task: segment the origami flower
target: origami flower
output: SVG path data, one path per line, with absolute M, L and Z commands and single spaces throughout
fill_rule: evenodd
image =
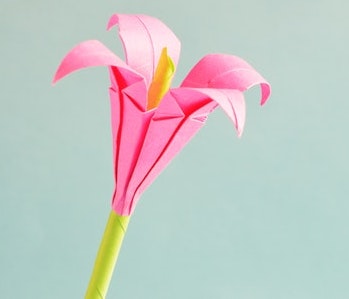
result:
M 229 55 L 214 54 L 208 55 L 198 62 L 178 88 L 168 89 L 179 57 L 180 43 L 172 31 L 157 19 L 143 15 L 123 15 L 117 14 L 112 16 L 108 24 L 108 30 L 115 25 L 119 25 L 119 34 L 123 43 L 126 59 L 126 64 L 102 44 L 95 40 L 86 41 L 73 48 L 62 61 L 54 79 L 56 81 L 73 71 L 86 67 L 103 65 L 109 67 L 111 80 L 110 95 L 115 168 L 115 180 L 116 184 L 112 202 L 113 209 L 120 215 L 131 215 L 141 194 L 153 181 L 171 160 L 204 124 L 209 113 L 218 106 L 222 108 L 235 125 L 239 135 L 242 133 L 245 117 L 245 107 L 243 92 L 254 85 L 261 84 L 262 94 L 261 104 L 266 101 L 270 93 L 270 85 L 250 65 L 240 58 Z
M 126 63 L 98 41 L 90 40 L 79 44 L 68 53 L 61 63 L 54 78 L 55 82 L 70 73 L 79 69 L 92 66 L 105 66 L 109 67 L 111 84 L 110 92 L 115 180 L 115 190 L 112 201 L 112 208 L 115 212 L 110 219 L 110 223 L 118 223 L 119 230 L 113 234 L 108 233 L 108 228 L 115 225 L 108 223 L 104 240 L 112 239 L 114 243 L 107 245 L 106 251 L 111 252 L 115 246 L 119 249 L 127 224 L 129 215 L 131 215 L 143 191 L 148 187 L 171 160 L 199 130 L 204 125 L 208 115 L 217 107 L 221 107 L 232 121 L 239 135 L 242 133 L 245 120 L 245 105 L 243 92 L 254 85 L 261 84 L 261 104 L 265 103 L 270 94 L 270 87 L 267 81 L 242 59 L 231 55 L 215 54 L 207 55 L 196 64 L 178 88 L 170 88 L 171 83 L 179 57 L 180 43 L 174 33 L 159 20 L 145 15 L 128 15 L 114 14 L 108 24 L 108 30 L 118 24 L 120 37 L 122 41 L 126 58 Z M 104 298 L 107 289 L 101 290 L 99 282 L 95 282 L 94 295 L 87 295 L 86 298 Z M 96 264 L 107 263 L 102 244 Z M 91 281 L 97 280 L 106 272 L 104 267 Z M 108 277 L 99 280 L 103 281 L 111 278 Z M 121 235 L 121 240 L 115 241 Z

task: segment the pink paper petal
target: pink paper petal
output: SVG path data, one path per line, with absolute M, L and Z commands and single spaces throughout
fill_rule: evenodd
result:
M 133 70 L 128 66 L 118 57 L 100 42 L 96 40 L 89 40 L 79 44 L 72 49 L 64 58 L 59 66 L 53 79 L 53 83 L 55 83 L 62 78 L 67 75 L 75 71 L 79 70 L 83 68 L 95 66 L 115 66 L 119 68 L 123 72 L 127 73 L 127 77 L 131 77 L 135 80 L 141 80 L 141 77 Z
M 109 29 L 116 25 L 119 27 L 119 35 L 123 44 L 127 64 L 139 73 L 143 75 L 148 86 L 152 80 L 161 52 L 164 47 L 167 47 L 169 55 L 177 66 L 180 52 L 180 42 L 178 39 L 170 29 L 158 19 L 143 15 L 134 15 L 114 14 L 110 19 L 107 28 Z
M 265 103 L 270 95 L 270 86 L 268 82 L 244 60 L 236 56 L 220 54 L 210 54 L 200 60 L 189 73 L 181 85 L 181 87 L 207 88 L 230 89 L 235 89 L 240 91 L 244 91 L 255 85 L 260 84 L 261 86 L 261 104 Z

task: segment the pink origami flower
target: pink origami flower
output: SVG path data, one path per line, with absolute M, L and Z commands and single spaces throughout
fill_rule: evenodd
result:
M 118 24 L 120 37 L 123 43 L 126 59 L 126 63 L 118 57 L 97 40 L 90 40 L 79 44 L 66 55 L 58 69 L 53 82 L 55 82 L 73 71 L 90 66 L 109 66 L 111 84 L 110 93 L 114 159 L 115 165 L 115 190 L 112 201 L 112 208 L 118 215 L 131 215 L 142 193 L 153 181 L 172 159 L 197 132 L 204 124 L 209 113 L 219 106 L 223 109 L 233 123 L 239 135 L 242 133 L 245 120 L 245 105 L 243 92 L 256 84 L 261 84 L 261 104 L 265 103 L 270 94 L 270 87 L 267 81 L 246 62 L 236 56 L 217 54 L 207 55 L 196 64 L 178 88 L 169 88 L 172 77 L 179 58 L 180 42 L 171 30 L 157 19 L 143 15 L 123 15 L 117 14 L 112 16 L 108 24 L 108 29 Z
M 224 110 L 235 126 L 239 136 L 242 132 L 245 119 L 245 106 L 243 92 L 255 84 L 261 84 L 261 104 L 265 103 L 270 94 L 270 85 L 247 62 L 235 56 L 218 54 L 207 55 L 196 64 L 179 87 L 169 89 L 179 57 L 180 44 L 173 32 L 157 19 L 142 15 L 118 15 L 112 15 L 108 25 L 108 29 L 118 24 L 120 36 L 124 46 L 126 62 L 119 58 L 98 41 L 92 40 L 81 43 L 71 50 L 62 61 L 54 78 L 55 82 L 70 73 L 79 69 L 92 66 L 109 66 L 111 83 L 110 92 L 115 179 L 115 191 L 113 195 L 112 208 L 97 256 L 85 299 L 105 298 L 113 271 L 130 217 L 140 196 L 172 159 L 204 124 L 209 113 L 219 106 Z

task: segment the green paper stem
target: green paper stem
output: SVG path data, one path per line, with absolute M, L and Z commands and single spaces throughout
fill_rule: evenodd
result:
M 116 262 L 117 260 L 130 217 L 131 216 L 122 216 L 118 215 L 112 210 L 109 217 L 95 262 L 93 272 L 86 292 L 85 299 L 105 299 Z

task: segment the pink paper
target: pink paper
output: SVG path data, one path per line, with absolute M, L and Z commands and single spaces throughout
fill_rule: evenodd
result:
M 74 71 L 85 67 L 101 65 L 109 67 L 111 81 L 110 94 L 114 161 L 115 187 L 112 202 L 113 209 L 120 215 L 131 215 L 141 195 L 167 165 L 204 124 L 209 114 L 217 107 L 221 107 L 232 121 L 240 136 L 242 132 L 245 120 L 245 104 L 243 92 L 256 84 L 261 85 L 261 104 L 265 103 L 270 94 L 270 84 L 243 59 L 231 55 L 215 54 L 207 55 L 194 66 L 179 88 L 170 89 L 162 100 L 159 106 L 151 110 L 146 110 L 148 88 L 153 76 L 162 48 L 167 47 L 169 55 L 176 65 L 178 61 L 180 49 L 179 41 L 169 28 L 158 20 L 145 15 L 112 15 L 107 28 L 118 25 L 126 56 L 126 64 L 98 41 L 87 41 L 73 48 L 63 60 L 55 75 L 54 82 Z

